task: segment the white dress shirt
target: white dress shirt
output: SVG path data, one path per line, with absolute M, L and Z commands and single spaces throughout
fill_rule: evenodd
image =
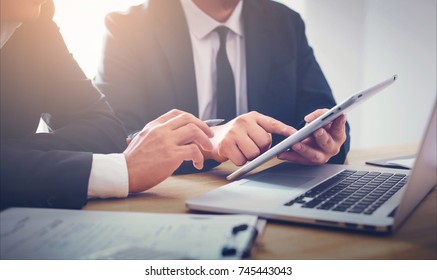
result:
M 126 197 L 128 194 L 128 172 L 126 160 L 123 154 L 93 154 L 92 166 L 88 186 L 88 197 L 93 198 Z M 0 49 L 3 47 L 16 30 L 21 24 L 20 22 L 5 21 L 1 21 L 0 45 Z
M 243 24 L 241 15 L 243 0 L 240 1 L 227 21 L 223 23 L 218 22 L 205 13 L 196 5 L 190 0 L 180 0 L 187 20 L 193 51 L 199 110 L 199 116 L 202 120 L 217 118 L 217 109 L 216 86 L 217 77 L 216 64 L 216 58 L 219 47 L 219 35 L 213 30 L 219 26 L 225 26 L 229 28 L 226 45 L 228 57 L 234 74 L 236 89 L 236 111 L 238 115 L 248 112 L 246 74 L 246 61 Z

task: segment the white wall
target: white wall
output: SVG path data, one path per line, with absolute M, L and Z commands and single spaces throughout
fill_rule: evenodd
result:
M 416 142 L 420 140 L 432 106 L 436 99 L 436 59 L 436 0 L 430 0 L 307 0 L 283 0 L 283 2 L 300 12 L 307 25 L 307 36 L 334 92 L 335 97 L 339 101 L 353 93 L 397 73 L 399 78 L 395 84 L 359 108 L 349 113 L 348 118 L 352 127 L 352 147 L 366 147 L 390 145 Z
M 113 11 L 122 11 L 127 9 L 131 6 L 140 4 L 145 2 L 145 0 L 54 0 L 56 10 L 54 19 L 57 23 L 68 47 L 84 71 L 87 76 L 91 78 L 95 76 L 100 58 L 101 49 L 103 36 L 105 31 L 104 22 L 105 15 Z
M 399 83 L 378 102 L 370 103 L 368 112 L 375 113 L 367 118 L 365 113 L 361 115 L 362 134 L 360 135 L 361 145 L 368 145 L 416 142 L 421 137 L 433 104 L 436 100 L 436 81 L 437 77 L 436 66 L 436 9 L 436 0 L 418 0 L 412 1 L 400 0 L 370 0 L 366 24 L 366 46 L 364 66 L 364 82 L 368 83 L 387 73 L 399 73 Z M 369 135 L 373 130 L 378 135 L 387 136 L 380 139 Z M 389 131 L 384 124 L 395 127 Z M 379 123 L 383 125 L 373 125 Z

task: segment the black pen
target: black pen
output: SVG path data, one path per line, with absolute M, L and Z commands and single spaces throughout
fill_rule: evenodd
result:
M 225 120 L 223 119 L 208 119 L 210 120 L 206 120 L 203 122 L 209 126 L 207 127 L 211 127 L 216 126 L 223 122 Z M 128 138 L 132 140 L 140 131 L 139 131 L 132 133 L 128 135 Z

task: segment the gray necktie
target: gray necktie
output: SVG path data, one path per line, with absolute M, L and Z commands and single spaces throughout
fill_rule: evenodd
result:
M 214 30 L 218 33 L 220 41 L 220 46 L 217 55 L 216 59 L 217 73 L 217 117 L 225 119 L 227 121 L 229 121 L 236 117 L 236 105 L 235 82 L 234 77 L 230 63 L 227 55 L 226 46 L 226 37 L 228 33 L 229 29 L 224 26 L 219 26 Z

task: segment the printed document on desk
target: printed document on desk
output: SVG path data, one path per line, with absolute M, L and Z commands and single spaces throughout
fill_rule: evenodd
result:
M 123 212 L 73 210 L 29 208 L 11 208 L 0 212 L 1 234 L 0 239 L 1 259 L 158 259 L 238 259 L 246 257 L 255 240 L 257 233 L 262 231 L 265 221 L 259 220 L 256 216 L 246 215 L 211 215 L 189 214 L 166 214 Z

